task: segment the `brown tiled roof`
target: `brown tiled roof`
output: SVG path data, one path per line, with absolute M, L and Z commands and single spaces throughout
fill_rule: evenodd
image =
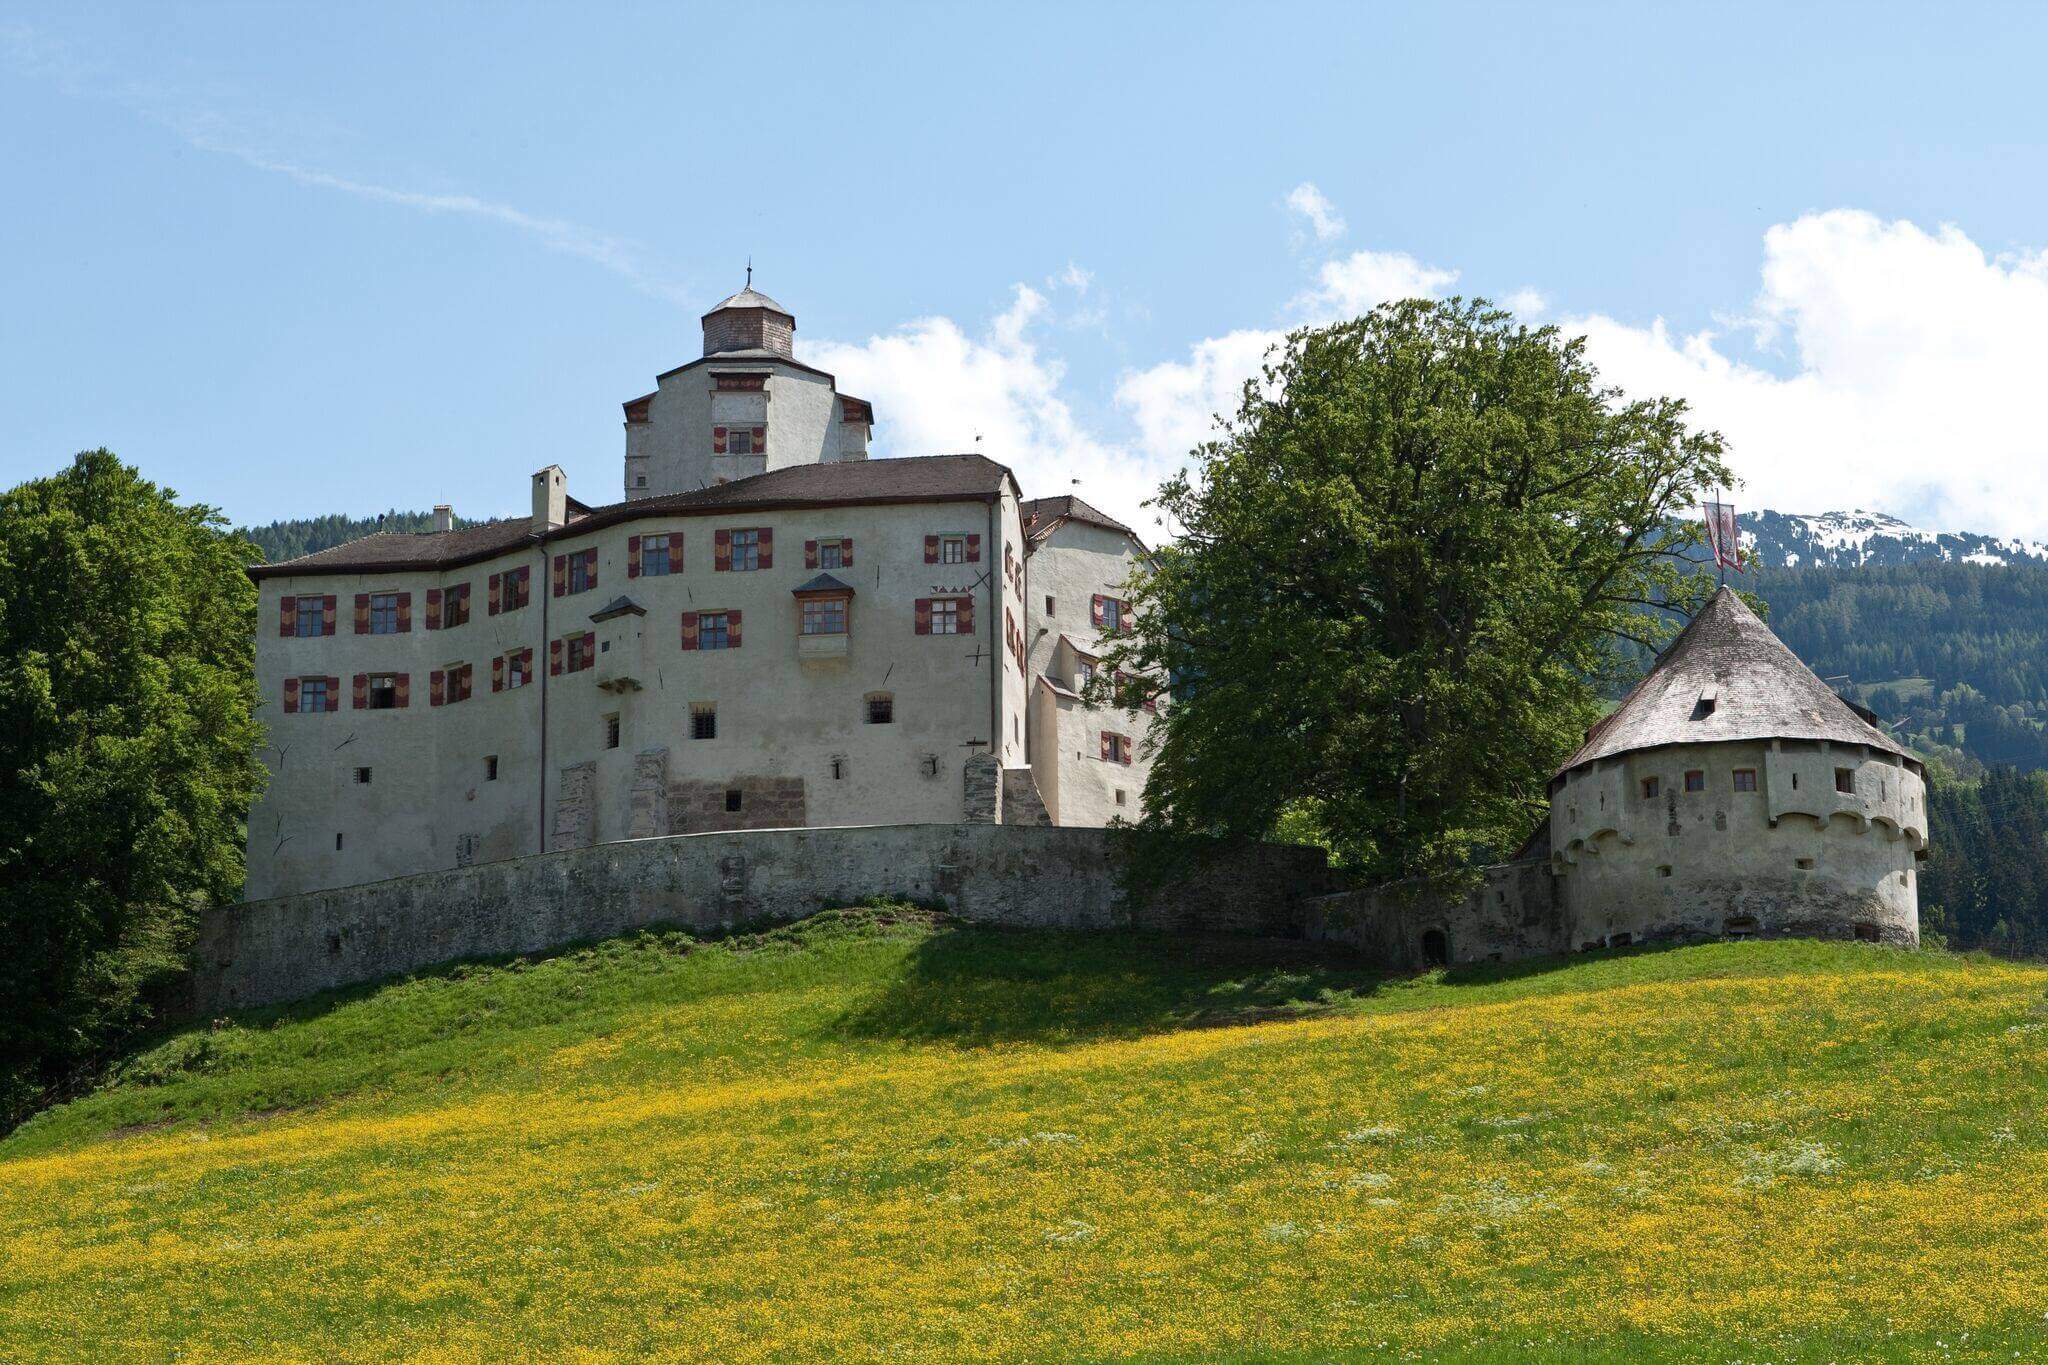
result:
M 793 466 L 698 490 L 595 507 L 545 537 L 551 541 L 577 536 L 622 522 L 684 513 L 762 511 L 801 507 L 992 500 L 1016 482 L 1007 467 L 972 453 Z M 510 518 L 443 533 L 413 534 L 379 533 L 292 560 L 250 567 L 252 578 L 377 570 L 389 572 L 442 569 L 490 558 L 532 541 L 530 518 Z
M 1027 500 L 1021 506 L 1027 537 L 1034 542 L 1043 539 L 1060 520 L 1070 520 L 1091 524 L 1128 535 L 1142 545 L 1142 541 L 1132 529 L 1076 496 L 1063 495 Z
M 1605 757 L 1675 744 L 1782 738 L 1864 745 L 1909 758 L 1898 743 L 1864 721 L 1769 630 L 1733 590 L 1724 586 L 1672 643 L 1650 671 L 1615 711 L 1590 730 L 1585 742 L 1560 769 L 1561 773 Z

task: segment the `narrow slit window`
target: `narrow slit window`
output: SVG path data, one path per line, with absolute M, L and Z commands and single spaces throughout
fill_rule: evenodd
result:
M 487 755 L 484 760 L 485 776 L 485 781 L 496 781 L 498 776 L 498 757 L 494 755 Z
M 610 749 L 616 749 L 620 747 L 621 734 L 621 725 L 620 716 L 616 713 L 605 716 L 605 748 Z

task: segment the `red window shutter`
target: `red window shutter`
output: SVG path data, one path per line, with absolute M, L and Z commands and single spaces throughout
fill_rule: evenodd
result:
M 754 426 L 752 430 L 752 441 L 756 455 L 765 453 L 766 439 L 766 426 Z
M 924 539 L 924 562 L 928 564 L 934 564 L 938 562 L 940 537 L 936 535 L 926 535 Z
M 814 539 L 807 539 L 804 543 L 805 569 L 816 569 L 818 565 L 818 542 Z
M 773 531 L 767 527 L 758 530 L 758 568 L 765 570 L 773 567 Z
M 722 529 L 714 533 L 714 571 L 729 571 L 731 566 L 731 548 L 730 531 Z
M 1131 628 L 1132 620 L 1132 603 L 1127 599 L 1121 599 L 1119 603 L 1119 630 L 1127 630 Z
M 638 578 L 641 573 L 641 536 L 635 535 L 628 538 L 627 547 L 627 571 L 629 580 Z
M 583 552 L 586 562 L 587 584 L 589 588 L 594 589 L 598 586 L 599 578 L 598 553 L 597 549 L 593 547 Z
M 497 693 L 503 691 L 505 680 L 505 659 L 503 655 L 492 658 L 492 692 Z
M 684 568 L 684 536 L 682 532 L 676 531 L 669 534 L 669 573 L 680 574 Z
M 397 595 L 397 628 L 400 633 L 409 633 L 411 629 L 411 592 L 402 592 Z
M 286 714 L 296 714 L 299 706 L 299 680 L 295 678 L 286 678 L 283 685 L 283 709 Z
M 395 705 L 399 708 L 406 708 L 409 704 L 409 673 L 399 673 L 395 679 Z
M 931 598 L 921 598 L 915 600 L 915 634 L 922 636 L 931 634 Z
M 714 426 L 712 436 L 712 448 L 714 454 L 725 454 L 727 449 L 727 428 L 720 426 Z
M 552 594 L 557 597 L 563 596 L 566 589 L 566 555 L 555 555 L 552 560 Z
M 290 637 L 296 634 L 297 608 L 297 600 L 295 596 L 287 595 L 280 600 L 280 626 L 279 633 L 281 637 Z
M 488 614 L 494 616 L 500 613 L 501 607 L 501 575 L 494 573 L 489 576 L 488 585 L 488 599 L 487 608 Z
M 450 700 L 455 703 L 468 699 L 470 692 L 471 665 L 463 664 L 453 671 L 450 678 L 451 688 Z
M 359 673 L 353 676 L 352 685 L 352 697 L 354 709 L 366 709 L 368 699 L 368 675 L 364 673 Z
M 1099 594 L 1091 596 L 1091 624 L 1099 630 L 1104 624 L 1106 615 L 1105 610 L 1106 598 Z
M 1111 759 L 1112 743 L 1112 736 L 1110 732 L 1105 731 L 1100 733 L 1100 756 L 1104 761 Z
M 445 686 L 445 674 L 443 670 L 431 670 L 430 675 L 430 707 L 438 707 L 444 704 Z
M 331 636 L 335 633 L 337 597 L 331 594 L 322 596 L 322 611 L 321 634 L 327 636 Z
M 981 554 L 980 547 L 982 538 L 977 534 L 969 534 L 966 538 L 966 561 L 970 563 L 980 563 Z
M 685 612 L 681 615 L 680 646 L 685 651 L 695 651 L 698 647 L 699 614 L 695 612 Z
M 354 600 L 354 632 L 359 635 L 369 633 L 369 593 L 357 593 Z
M 441 589 L 435 588 L 427 590 L 426 598 L 426 614 L 425 629 L 429 631 L 439 630 L 442 626 L 443 604 L 443 594 Z
M 970 597 L 962 597 L 958 599 L 958 633 L 965 635 L 974 633 L 974 599 Z
M 339 677 L 330 676 L 325 679 L 326 685 L 326 711 L 331 712 L 339 711 Z
M 533 676 L 533 668 L 534 652 L 531 647 L 525 647 L 520 652 L 520 666 L 523 680 L 530 682 Z
M 562 672 L 563 660 L 563 640 L 559 638 L 550 642 L 550 676 L 558 676 Z
M 1121 762 L 1126 766 L 1132 765 L 1134 756 L 1133 746 L 1129 736 L 1121 736 Z
M 842 552 L 842 565 L 849 568 L 853 567 L 854 543 L 850 537 L 841 540 Z
M 737 649 L 741 647 L 742 612 L 738 610 L 731 610 L 726 613 L 728 625 L 728 648 Z

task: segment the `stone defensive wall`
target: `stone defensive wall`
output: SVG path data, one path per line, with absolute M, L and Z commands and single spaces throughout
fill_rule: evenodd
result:
M 1303 899 L 1331 889 L 1325 854 L 1318 848 L 1272 845 L 1220 846 L 1190 863 L 1173 884 L 1127 896 L 1124 872 L 1135 833 L 1126 830 L 980 824 L 913 824 L 723 832 L 621 841 L 220 908 L 203 913 L 193 953 L 194 969 L 173 1009 L 193 1016 L 281 1002 L 458 960 L 536 952 L 661 924 L 708 931 L 761 920 L 795 920 L 830 905 L 879 896 L 941 902 L 968 922 L 1025 927 L 1152 930 L 1196 934 L 1300 934 Z

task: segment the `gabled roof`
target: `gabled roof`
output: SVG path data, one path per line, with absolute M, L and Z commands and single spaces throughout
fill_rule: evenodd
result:
M 972 453 L 799 465 L 687 492 L 593 507 L 572 522 L 548 532 L 545 541 L 560 541 L 627 521 L 688 514 L 781 510 L 789 508 L 995 500 L 1016 482 L 1007 467 L 979 455 Z M 530 518 L 508 518 L 441 534 L 379 533 L 292 560 L 249 567 L 251 578 L 330 573 L 421 571 L 453 567 L 503 554 L 533 540 Z
M 628 614 L 646 615 L 645 609 L 627 596 L 621 595 L 591 614 L 590 619 L 594 622 L 604 622 Z
M 850 595 L 854 593 L 853 587 L 828 572 L 821 572 L 812 578 L 792 589 L 792 595 L 801 596 L 829 593 L 833 594 L 842 593 Z
M 1128 535 L 1135 541 L 1143 543 L 1131 528 L 1089 504 L 1077 496 L 1064 495 L 1027 500 L 1020 505 L 1027 538 L 1033 544 L 1043 539 L 1063 520 L 1086 523 Z
M 1722 586 L 1615 711 L 1591 729 L 1582 747 L 1559 769 L 1561 773 L 1602 758 L 1668 745 L 1782 738 L 1864 745 L 1903 757 L 1911 756 L 1895 741 L 1863 720 L 1782 643 L 1732 589 Z

